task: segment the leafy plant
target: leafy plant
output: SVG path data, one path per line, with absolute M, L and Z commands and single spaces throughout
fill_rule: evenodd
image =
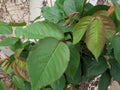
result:
M 99 90 L 106 90 L 110 84 L 112 78 L 120 84 L 120 76 L 119 78 L 120 70 L 120 50 L 119 46 L 120 42 L 119 27 L 120 27 L 119 20 L 119 9 L 118 5 L 115 0 L 111 0 L 116 10 L 112 13 L 108 11 L 109 7 L 104 5 L 99 5 L 93 6 L 85 0 L 56 0 L 54 6 L 50 7 L 46 6 L 42 8 L 42 14 L 45 19 L 44 21 L 34 22 L 27 26 L 25 22 L 15 23 L 8 23 L 0 22 L 0 34 L 13 34 L 12 26 L 16 26 L 15 37 L 10 37 L 5 39 L 0 42 L 0 46 L 9 46 L 12 51 L 14 51 L 14 54 L 7 58 L 2 62 L 1 66 L 12 78 L 13 84 L 16 86 L 17 90 L 69 90 L 68 86 L 69 84 L 73 86 L 73 88 L 78 90 L 80 83 L 88 83 L 96 77 L 101 75 L 99 83 Z M 6 90 L 4 85 L 1 80 L 0 86 Z M 27 39 L 22 41 L 21 37 L 25 37 Z

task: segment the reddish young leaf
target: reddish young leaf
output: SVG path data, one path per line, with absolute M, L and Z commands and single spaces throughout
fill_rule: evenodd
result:
M 85 41 L 89 50 L 90 50 L 95 57 L 97 60 L 99 56 L 103 49 L 105 41 L 105 32 L 102 21 L 101 21 L 100 17 L 96 17 L 91 24 L 88 31 L 86 33 L 86 37 Z

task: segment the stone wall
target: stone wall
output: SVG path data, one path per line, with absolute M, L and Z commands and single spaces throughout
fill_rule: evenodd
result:
M 18 22 L 22 20 L 24 20 L 28 22 L 29 20 L 30 11 L 29 7 L 30 5 L 30 1 L 28 0 L 0 0 L 0 21 L 13 22 Z

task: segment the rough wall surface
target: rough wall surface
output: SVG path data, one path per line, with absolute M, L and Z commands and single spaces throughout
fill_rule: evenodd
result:
M 0 0 L 0 21 L 13 22 L 18 22 L 22 20 L 29 21 L 29 7 L 30 3 L 29 5 L 30 1 L 28 0 Z

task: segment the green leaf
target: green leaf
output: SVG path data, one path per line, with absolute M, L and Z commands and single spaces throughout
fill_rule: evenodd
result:
M 96 59 L 97 60 L 101 53 L 104 47 L 105 39 L 105 32 L 102 21 L 101 20 L 99 17 L 95 17 L 93 21 L 91 23 L 89 27 L 89 29 L 86 33 L 86 37 L 85 41 L 88 48 L 92 53 L 94 55 Z
M 41 11 L 42 11 L 42 14 L 44 18 L 51 22 L 57 23 L 61 20 L 64 19 L 65 15 L 65 13 L 63 7 L 64 0 L 55 0 L 54 6 L 50 7 L 47 6 L 43 7 Z
M 16 77 L 18 76 L 14 76 L 13 75 L 12 80 L 14 84 L 17 88 L 23 88 L 25 86 L 24 81 L 20 78 Z
M 84 7 L 84 3 L 85 4 L 87 0 L 73 0 L 75 3 L 76 8 L 77 12 L 83 13 L 82 12 Z
M 116 31 L 119 32 L 120 30 L 120 21 L 116 19 L 118 18 L 116 16 L 114 11 L 110 16 L 111 19 L 113 20 L 116 27 Z
M 113 78 L 120 84 L 120 64 L 113 58 L 114 59 L 110 59 L 109 62 L 111 66 L 110 73 Z
M 85 13 L 85 15 L 88 15 L 86 16 L 91 15 L 92 15 L 98 11 L 102 10 L 106 10 L 106 12 L 109 8 L 109 6 L 105 5 L 97 5 L 95 6 Z
M 87 56 L 91 54 L 87 53 L 89 54 L 81 58 L 82 67 L 81 65 L 82 69 L 82 80 L 83 82 L 87 82 L 91 81 L 91 79 L 95 78 L 96 75 L 92 76 L 87 77 L 89 76 L 86 74 L 90 74 L 86 72 L 88 72 L 88 67 L 89 69 L 90 65 L 92 66 L 91 62 L 92 64 L 93 62 L 92 58 L 93 57 Z M 96 62 L 96 61 L 95 60 L 95 62 Z
M 22 27 L 16 27 L 15 32 L 16 36 L 19 36 L 17 37 L 24 35 L 24 28 Z
M 7 88 L 5 84 L 1 79 L 0 81 L 0 90 L 7 90 Z
M 24 81 L 25 86 L 22 88 L 17 88 L 17 90 L 31 90 L 31 86 L 29 82 Z
M 3 39 L 0 43 L 0 46 L 9 46 L 14 45 L 18 40 L 19 42 L 19 38 L 14 37 L 11 37 Z
M 92 8 L 95 7 L 90 3 L 86 3 L 84 7 L 84 11 L 86 11 L 84 13 L 88 11 Z
M 84 17 L 81 19 L 80 20 L 76 25 L 74 29 L 73 30 L 73 44 L 76 44 L 81 40 L 85 33 L 88 29 L 92 19 L 94 18 L 90 16 L 86 16 L 88 17 Z
M 56 81 L 52 84 L 51 85 L 52 89 L 55 90 L 64 90 L 66 82 L 65 81 L 65 77 L 63 75 L 61 78 Z
M 55 4 L 59 5 L 63 5 L 63 4 L 65 0 L 56 0 Z
M 82 12 L 85 1 L 86 0 L 65 0 L 64 3 L 64 10 L 67 15 L 74 12 Z
M 74 12 L 77 12 L 75 2 L 75 0 L 65 0 L 64 3 L 64 10 L 67 15 Z
M 108 86 L 110 85 L 111 81 L 111 77 L 109 71 L 107 69 L 107 71 L 103 73 L 100 79 L 98 87 L 98 90 L 108 90 Z
M 113 14 L 113 18 L 111 19 L 113 19 L 116 26 L 116 31 L 119 32 L 120 32 L 120 20 L 119 22 L 115 16 L 114 18 L 114 12 Z
M 96 60 L 92 61 L 92 62 L 88 67 L 87 71 L 87 75 L 88 77 L 95 76 L 96 76 L 105 72 L 107 69 L 108 68 L 105 58 L 101 57 L 98 62 Z
M 37 39 L 41 39 L 47 37 L 53 37 L 59 39 L 59 40 L 64 38 L 64 35 L 61 28 L 55 24 L 45 21 L 41 22 L 37 22 L 30 25 L 23 29 L 24 30 L 20 29 L 23 31 L 18 31 L 20 30 L 19 28 L 16 32 L 16 35 L 23 36 L 27 37 L 25 38 Z
M 117 35 L 113 37 L 112 40 L 112 46 L 114 50 L 114 55 L 119 64 L 120 64 L 120 35 Z
M 72 77 L 66 76 L 67 77 L 67 81 L 72 84 L 77 85 L 80 83 L 82 71 L 81 70 L 81 63 L 79 63 L 79 66 L 77 71 L 74 76 L 75 77 L 70 78 Z
M 12 32 L 12 27 L 7 24 L 7 23 L 0 21 L 0 34 L 12 34 L 13 30 Z
M 116 0 L 111 0 L 112 3 L 114 7 L 116 16 L 119 21 L 120 21 L 120 9 L 119 5 Z
M 70 77 L 71 78 L 73 78 L 77 71 L 79 66 L 80 60 L 80 56 L 79 52 L 75 46 L 73 45 L 71 45 L 69 46 L 70 50 L 70 61 L 68 67 L 66 71 L 66 75 Z
M 54 8 L 55 7 L 59 9 L 59 12 L 61 12 L 62 16 L 65 16 L 64 7 L 63 9 L 64 1 L 66 0 L 55 0 Z
M 67 45 L 62 42 L 59 41 L 53 38 L 47 38 L 40 40 L 35 46 L 30 53 L 28 57 L 27 67 L 28 69 L 28 73 L 32 86 L 32 90 L 36 90 L 45 86 L 51 84 L 61 77 L 65 71 L 68 65 L 69 60 L 70 56 L 69 47 L 68 49 Z
M 15 51 L 16 49 L 23 48 L 21 40 L 20 39 L 14 44 L 9 46 L 12 51 Z
M 42 15 L 43 15 L 45 19 L 49 20 L 49 21 L 57 23 L 59 21 L 63 18 L 60 11 L 57 7 L 53 6 L 55 7 L 51 7 L 45 6 L 47 7 L 43 7 L 42 10 Z

